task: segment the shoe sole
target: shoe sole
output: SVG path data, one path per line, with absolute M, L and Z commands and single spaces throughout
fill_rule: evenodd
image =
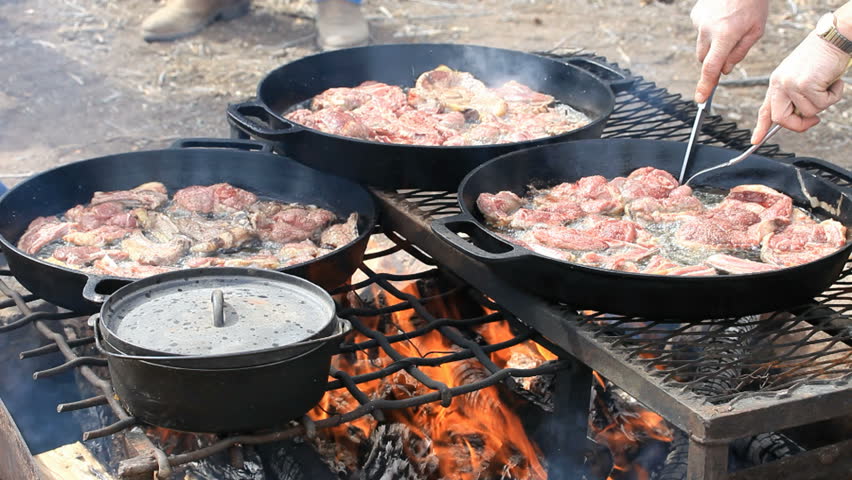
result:
M 229 21 L 246 15 L 250 9 L 250 2 L 247 2 L 224 8 L 213 14 L 195 28 L 191 30 L 174 34 L 161 35 L 157 34 L 143 34 L 143 39 L 148 42 L 160 42 L 171 41 L 194 35 L 198 33 L 216 21 Z

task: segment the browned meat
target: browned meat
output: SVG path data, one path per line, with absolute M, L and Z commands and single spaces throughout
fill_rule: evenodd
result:
M 725 254 L 715 254 L 705 259 L 705 264 L 722 272 L 732 274 L 742 274 L 755 273 L 775 270 L 779 267 L 763 263 L 740 258 Z
M 770 264 L 787 267 L 810 262 L 831 254 L 846 244 L 846 227 L 834 220 L 826 220 L 819 223 L 794 223 L 777 233 L 770 234 L 763 239 L 761 253 L 761 260 Z
M 266 241 L 273 241 L 283 243 L 297 242 L 315 237 L 324 228 L 336 218 L 334 214 L 327 210 L 315 207 L 299 207 L 266 203 L 253 211 L 250 217 L 260 239 Z
M 323 251 L 308 239 L 297 243 L 289 243 L 283 246 L 278 253 L 278 256 L 285 265 L 292 265 L 312 260 L 329 250 Z
M 323 231 L 320 238 L 320 244 L 325 247 L 333 248 L 339 248 L 355 240 L 358 236 L 358 230 L 357 226 L 358 218 L 358 213 L 351 213 L 345 223 L 332 225 Z
M 226 258 L 222 266 L 229 267 L 248 267 L 270 269 L 276 269 L 281 266 L 281 262 L 275 255 L 267 254 L 262 254 L 249 257 L 241 258 Z
M 203 213 L 228 213 L 240 210 L 245 210 L 257 201 L 257 197 L 252 193 L 242 189 L 234 187 L 226 183 L 221 183 L 208 186 L 191 186 L 178 191 L 174 195 L 174 204 L 178 208 L 192 212 Z
M 193 240 L 193 244 L 190 250 L 196 253 L 210 253 L 222 250 L 232 250 L 240 247 L 256 239 L 257 234 L 248 222 L 248 216 L 241 221 L 236 218 L 225 220 L 209 220 L 193 215 L 194 216 L 174 218 L 173 223 L 177 231 Z
M 523 202 L 515 193 L 508 191 L 502 191 L 496 194 L 483 193 L 478 196 L 477 203 L 478 207 L 488 222 L 498 226 L 504 226 L 511 221 L 510 216 L 522 206 Z
M 76 223 L 79 230 L 89 230 L 106 225 L 110 225 L 127 228 L 135 228 L 137 225 L 135 216 L 126 210 L 123 204 L 118 202 L 108 202 L 87 207 L 80 205 L 74 207 L 65 213 L 66 218 Z
M 121 277 L 132 278 L 144 278 L 153 275 L 178 270 L 174 267 L 145 265 L 130 261 L 125 261 L 117 263 L 111 256 L 107 255 L 93 262 L 96 271 L 104 274 Z
M 95 192 L 90 205 L 96 205 L 111 202 L 115 202 L 120 204 L 127 208 L 143 207 L 149 209 L 156 209 L 162 206 L 168 201 L 165 186 L 158 182 L 149 182 L 133 189 L 124 191 L 102 192 Z
M 88 265 L 98 259 L 109 256 L 114 260 L 123 260 L 129 258 L 126 252 L 118 250 L 106 250 L 96 246 L 63 246 L 56 249 L 53 253 L 52 257 L 66 264 L 78 266 Z
M 66 234 L 72 230 L 73 224 L 61 221 L 55 216 L 39 217 L 32 221 L 25 232 L 18 241 L 18 248 L 30 255 L 35 254 L 40 251 L 43 247 Z
M 153 237 L 160 242 L 166 242 L 170 240 L 181 232 L 170 217 L 163 213 L 142 209 L 135 209 L 132 213 L 137 219 L 140 226 L 149 235 Z
M 440 106 L 440 111 L 455 111 L 476 110 L 481 116 L 485 115 L 502 116 L 507 112 L 508 106 L 505 100 L 469 73 L 456 71 L 442 65 L 435 69 L 424 73 L 419 76 L 414 87 L 408 92 L 408 100 L 411 105 L 419 109 L 434 110 L 436 106 Z
M 102 247 L 112 243 L 125 237 L 138 229 L 125 228 L 112 225 L 105 225 L 88 231 L 73 231 L 63 236 L 62 239 L 67 242 L 79 246 L 89 246 Z
M 166 243 L 153 242 L 140 233 L 136 233 L 121 242 L 121 249 L 129 254 L 131 259 L 139 264 L 160 266 L 173 264 L 186 254 L 191 243 L 188 238 L 181 236 L 176 236 Z
M 355 116 L 351 113 L 337 108 L 327 108 L 313 113 L 311 120 L 312 125 L 307 125 L 324 132 L 343 136 L 364 139 L 370 139 L 373 133 Z
M 212 257 L 205 256 L 201 257 L 195 257 L 187 260 L 185 263 L 186 266 L 191 268 L 210 267 L 220 267 L 224 266 L 225 258 L 219 257 Z
M 335 108 L 347 111 L 353 110 L 367 103 L 371 98 L 370 94 L 357 88 L 350 88 L 342 87 L 340 88 L 331 88 L 314 97 L 311 104 L 311 110 L 320 110 L 326 108 Z

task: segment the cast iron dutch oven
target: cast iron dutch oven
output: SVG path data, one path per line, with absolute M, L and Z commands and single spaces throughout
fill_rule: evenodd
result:
M 507 190 L 523 196 L 531 186 L 546 187 L 592 175 L 601 175 L 609 179 L 627 175 L 637 168 L 652 166 L 678 175 L 685 148 L 685 143 L 648 140 L 612 139 L 608 140 L 588 140 L 538 147 L 501 156 L 472 171 L 460 185 L 458 193 L 462 214 L 433 222 L 433 230 L 449 244 L 490 267 L 494 273 L 519 287 L 546 298 L 564 302 L 574 307 L 627 315 L 685 320 L 728 317 L 768 312 L 806 303 L 830 286 L 839 276 L 849 257 L 852 243 L 821 259 L 802 265 L 762 273 L 695 277 L 664 276 L 609 270 L 553 259 L 505 241 L 488 229 L 475 203 L 479 195 Z M 789 195 L 797 205 L 824 217 L 832 217 L 848 227 L 852 224 L 852 198 L 847 190 L 791 165 L 753 155 L 739 164 L 698 177 L 697 188 L 727 189 L 744 184 L 763 184 Z M 728 161 L 739 153 L 730 149 L 697 145 L 690 166 L 691 173 Z M 471 236 L 472 243 L 458 236 L 461 231 Z
M 355 240 L 331 253 L 303 263 L 285 267 L 281 271 L 301 276 L 330 290 L 348 280 L 361 262 L 370 235 L 375 227 L 377 213 L 373 198 L 363 187 L 346 179 L 320 172 L 295 161 L 268 153 L 268 146 L 250 140 L 188 139 L 177 141 L 170 149 L 126 153 L 84 160 L 60 166 L 36 175 L 15 186 L 0 199 L 0 244 L 16 279 L 27 289 L 52 303 L 80 313 L 95 313 L 106 296 L 135 279 L 91 274 L 49 263 L 17 248 L 18 240 L 36 217 L 61 214 L 75 205 L 88 203 L 95 191 L 125 190 L 150 181 L 162 181 L 172 195 L 176 190 L 192 185 L 208 185 L 224 182 L 252 192 L 262 198 L 316 205 L 334 212 L 342 220 L 354 212 L 359 213 L 358 228 L 359 235 Z
M 278 427 L 303 415 L 319 402 L 325 391 L 331 359 L 351 325 L 335 315 L 335 303 L 323 289 L 299 277 L 268 270 L 237 268 L 204 268 L 172 272 L 153 276 L 123 287 L 109 297 L 91 321 L 95 327 L 97 346 L 107 357 L 113 386 L 120 402 L 131 415 L 149 424 L 183 431 L 225 433 L 247 432 Z
M 445 44 L 401 44 L 397 45 L 376 45 L 328 52 L 306 57 L 280 67 L 270 73 L 259 83 L 256 100 L 228 106 L 229 120 L 236 134 L 272 141 L 277 152 L 321 170 L 385 189 L 410 188 L 453 190 L 470 170 L 490 159 L 508 152 L 537 145 L 578 139 L 599 138 L 615 104 L 614 92 L 629 87 L 635 79 L 587 57 L 558 60 L 524 52 L 478 46 Z M 509 80 L 517 80 L 587 114 L 592 122 L 584 127 L 559 135 L 535 140 L 507 144 L 472 146 L 421 146 L 390 144 L 351 138 L 326 133 L 291 122 L 283 116 L 325 90 L 334 87 L 353 87 L 370 80 L 411 88 L 419 75 L 443 64 L 454 69 L 469 72 L 490 86 L 497 86 Z

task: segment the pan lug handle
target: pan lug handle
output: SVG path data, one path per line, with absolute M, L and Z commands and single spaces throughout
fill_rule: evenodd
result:
M 82 297 L 94 303 L 103 304 L 109 296 L 120 288 L 131 282 L 116 277 L 96 276 L 88 276 L 82 291 Z
M 431 225 L 433 232 L 443 240 L 459 250 L 483 263 L 492 263 L 518 259 L 528 256 L 526 250 L 510 243 L 495 239 L 478 225 L 470 215 L 464 213 L 459 215 L 434 220 Z M 470 240 L 461 237 L 458 233 L 465 233 Z
M 832 183 L 848 195 L 852 197 L 852 172 L 846 169 L 821 159 L 809 157 L 794 157 L 788 158 L 777 159 L 782 162 L 790 164 L 795 167 L 804 170 L 817 171 L 817 176 L 823 178 Z M 826 174 L 828 175 L 820 175 L 820 173 Z
M 616 68 L 611 65 L 602 62 L 592 57 L 586 56 L 577 56 L 563 59 L 565 63 L 579 68 L 596 77 L 610 88 L 615 93 L 630 90 L 640 77 L 634 75 L 627 70 Z
M 229 104 L 227 110 L 228 121 L 234 131 L 265 140 L 272 141 L 283 141 L 287 135 L 304 130 L 302 127 L 269 110 L 263 102 L 256 99 L 236 104 Z M 274 120 L 283 125 L 279 129 L 270 126 Z M 265 125 L 258 122 L 252 118 L 256 118 L 265 123 Z
M 203 148 L 211 148 L 232 149 L 246 151 L 257 151 L 263 153 L 272 153 L 272 148 L 270 143 L 243 139 L 229 139 L 207 138 L 188 138 L 176 140 L 169 148 L 174 149 Z

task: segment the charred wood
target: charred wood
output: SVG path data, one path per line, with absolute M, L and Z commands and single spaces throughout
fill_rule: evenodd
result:
M 759 465 L 797 454 L 802 453 L 804 449 L 785 435 L 772 432 L 758 434 L 754 437 L 735 440 L 731 445 L 732 452 L 740 459 L 745 461 L 750 465 Z
M 373 432 L 369 440 L 369 448 L 365 456 L 362 467 L 355 477 L 359 480 L 418 480 L 424 478 L 429 478 L 437 471 L 439 462 L 437 456 L 424 454 L 428 451 L 428 441 L 413 434 L 406 425 L 397 423 L 388 425 L 380 425 Z M 413 456 L 411 452 L 420 452 Z
M 689 439 L 683 432 L 676 431 L 674 435 L 667 455 L 661 467 L 652 477 L 653 480 L 685 480 L 687 472 Z

